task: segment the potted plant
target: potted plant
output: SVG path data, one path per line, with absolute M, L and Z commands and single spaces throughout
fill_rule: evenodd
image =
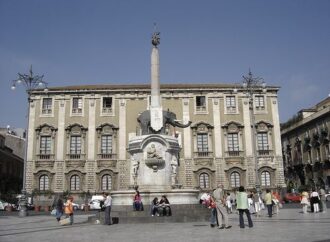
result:
M 41 211 L 40 210 L 40 190 L 36 188 L 32 191 L 32 194 L 33 200 L 35 204 L 34 209 L 37 212 Z

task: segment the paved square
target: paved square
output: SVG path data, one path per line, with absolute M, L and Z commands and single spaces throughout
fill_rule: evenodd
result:
M 87 224 L 87 217 L 90 215 L 75 215 L 75 224 L 72 226 L 59 226 L 54 217 L 46 215 L 40 216 L 32 216 L 21 218 L 14 216 L 0 216 L 0 242 L 32 242 L 43 241 L 47 242 L 68 241 L 72 242 L 125 241 L 134 241 L 138 242 L 145 241 L 165 242 L 180 241 L 232 241 L 302 241 L 306 242 L 313 241 L 330 241 L 330 212 L 313 214 L 314 213 L 302 214 L 300 209 L 285 209 L 280 209 L 280 213 L 271 218 L 263 216 L 259 218 L 253 217 L 254 228 L 250 228 L 240 229 L 238 225 L 238 214 L 230 214 L 230 221 L 234 228 L 227 230 L 220 230 L 216 228 L 211 228 L 207 222 L 184 223 L 166 223 L 144 224 L 118 224 L 110 226 Z

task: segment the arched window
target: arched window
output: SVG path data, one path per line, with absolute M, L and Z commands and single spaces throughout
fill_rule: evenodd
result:
M 263 171 L 261 174 L 261 185 L 264 186 L 269 186 L 271 185 L 270 174 L 268 171 Z
M 39 190 L 42 191 L 49 190 L 49 177 L 46 175 L 42 175 L 41 177 L 40 175 L 39 182 Z
M 233 187 L 239 187 L 240 185 L 240 174 L 237 172 L 232 172 L 230 176 L 230 179 L 231 187 L 235 188 Z
M 200 188 L 209 188 L 209 175 L 206 173 L 201 173 L 199 177 L 199 184 Z
M 112 177 L 109 175 L 107 174 L 102 176 L 102 180 L 101 189 L 104 190 L 110 190 L 112 186 Z
M 71 175 L 70 182 L 70 189 L 71 191 L 75 191 L 80 190 L 80 177 L 77 175 L 73 175 L 72 177 Z

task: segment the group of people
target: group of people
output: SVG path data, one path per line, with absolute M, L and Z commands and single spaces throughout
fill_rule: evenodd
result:
M 228 222 L 228 214 L 233 213 L 233 207 L 236 207 L 237 211 L 239 215 L 240 227 L 243 228 L 245 227 L 243 216 L 245 213 L 247 218 L 249 227 L 253 227 L 253 223 L 251 218 L 251 214 L 255 214 L 258 218 L 260 216 L 261 210 L 267 208 L 267 213 L 269 217 L 272 217 L 273 213 L 279 213 L 279 209 L 282 205 L 280 201 L 280 197 L 278 193 L 274 192 L 272 193 L 268 188 L 263 195 L 256 192 L 251 192 L 248 194 L 243 186 L 239 187 L 238 192 L 233 194 L 225 193 L 222 185 L 218 185 L 218 188 L 213 191 L 213 193 L 203 193 L 199 201 L 211 210 L 211 227 L 216 227 L 216 226 L 220 229 L 228 229 L 232 227 Z
M 72 225 L 74 221 L 74 219 L 73 196 L 68 196 L 67 200 L 64 204 L 63 200 L 62 195 L 58 196 L 56 200 L 54 201 L 53 206 L 56 212 L 55 213 L 56 220 L 59 222 L 61 221 L 63 215 L 65 215 L 65 218 L 69 218 L 70 221 L 69 224 Z M 111 215 L 110 217 L 111 211 L 112 199 L 109 193 L 103 193 L 104 200 L 100 203 L 100 207 L 105 213 L 105 225 L 110 225 L 112 224 L 111 219 Z
M 170 216 L 173 214 L 172 213 L 169 200 L 168 199 L 165 195 L 162 195 L 160 200 L 156 197 L 152 200 L 151 204 L 151 208 L 150 210 L 151 216 Z M 133 210 L 136 211 L 142 211 L 144 210 L 142 200 L 142 198 L 139 191 L 137 189 L 133 198 Z
M 312 213 L 316 213 L 321 212 L 325 213 L 327 210 L 326 203 L 325 190 L 322 188 L 320 188 L 318 192 L 317 189 L 313 189 L 310 193 L 306 192 L 307 191 L 302 192 L 301 196 L 302 196 L 301 200 L 302 210 L 303 213 L 307 213 L 308 211 L 308 207 L 310 207 Z
M 151 207 L 151 216 L 171 216 L 172 214 L 172 213 L 169 200 L 167 198 L 165 195 L 163 195 L 160 200 L 156 197 L 152 200 Z
M 66 202 L 64 204 L 62 196 L 58 196 L 57 201 L 56 199 L 53 205 L 53 206 L 56 212 L 55 211 L 55 216 L 57 221 L 60 222 L 63 215 L 64 213 L 66 218 L 70 218 L 70 225 L 72 225 L 74 220 L 73 217 L 73 211 L 74 213 L 73 204 L 73 197 L 71 196 L 68 197 Z

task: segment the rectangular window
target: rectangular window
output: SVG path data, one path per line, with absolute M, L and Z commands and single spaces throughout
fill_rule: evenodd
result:
M 43 98 L 42 103 L 42 114 L 51 114 L 52 112 L 52 98 Z
M 103 97 L 102 112 L 105 113 L 112 113 L 113 104 L 113 100 L 112 97 Z
M 208 151 L 208 134 L 197 134 L 197 149 L 198 153 L 207 153 Z
M 269 150 L 268 138 L 268 134 L 265 132 L 261 132 L 257 134 L 258 150 L 267 151 Z
M 227 96 L 226 99 L 226 106 L 227 112 L 236 112 L 236 101 L 235 96 Z
M 255 105 L 256 109 L 264 109 L 265 107 L 264 96 L 255 96 Z
M 81 154 L 81 136 L 71 136 L 70 145 L 70 154 L 74 154 L 73 155 L 77 154 Z
M 77 98 L 73 98 L 72 101 L 72 113 L 77 114 L 81 114 L 82 112 L 82 98 L 76 97 Z
M 40 139 L 40 152 L 41 156 L 43 154 L 50 154 L 51 152 L 51 136 L 41 136 Z
M 227 136 L 228 147 L 228 151 L 230 156 L 239 156 L 239 146 L 238 133 L 228 133 Z
M 204 96 L 196 96 L 196 109 L 197 113 L 199 111 L 206 111 L 206 97 Z
M 102 135 L 101 140 L 101 153 L 104 154 L 111 154 L 112 152 L 112 136 L 110 135 Z

